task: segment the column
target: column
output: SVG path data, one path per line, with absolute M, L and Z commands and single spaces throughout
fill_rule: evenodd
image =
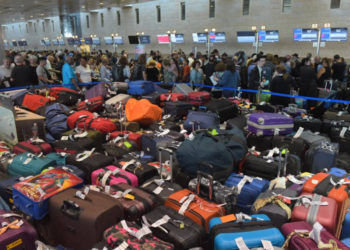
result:
M 3 60 L 5 56 L 5 50 L 3 40 L 4 40 L 2 27 L 0 24 L 0 64 L 4 63 L 3 62 Z

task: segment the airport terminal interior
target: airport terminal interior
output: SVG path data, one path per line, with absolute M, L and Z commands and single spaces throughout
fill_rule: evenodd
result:
M 350 45 L 348 36 L 350 0 L 0 0 L 0 250 L 186 250 L 280 249 L 301 250 L 327 249 L 334 250 L 350 250 Z

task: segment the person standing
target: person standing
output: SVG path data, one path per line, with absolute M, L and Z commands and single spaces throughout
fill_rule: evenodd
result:
M 199 87 L 201 87 L 197 85 L 202 85 L 203 83 L 204 77 L 203 70 L 201 68 L 201 63 L 198 61 L 194 61 L 190 75 L 190 83 L 192 84 L 193 88 Z
M 80 82 L 84 83 L 88 83 L 92 82 L 92 72 L 89 65 L 87 64 L 88 60 L 89 59 L 85 57 L 81 57 L 80 61 L 80 65 L 76 67 L 76 74 L 79 81 Z
M 304 65 L 300 67 L 300 90 L 299 95 L 303 96 L 316 97 L 318 96 L 317 81 L 316 73 L 312 67 L 311 60 L 310 58 L 304 58 L 302 61 L 302 65 Z M 308 102 L 308 106 L 311 107 L 316 105 L 318 101 L 313 101 L 309 100 Z
M 12 71 L 11 74 L 10 78 L 12 86 L 15 87 L 32 85 L 33 84 L 31 81 L 31 73 L 29 67 L 25 65 L 24 59 L 21 55 L 17 55 L 14 59 L 15 66 Z
M 81 89 L 78 84 L 78 79 L 75 72 L 74 71 L 72 65 L 74 65 L 74 61 L 73 57 L 69 55 L 69 56 L 66 57 L 66 63 L 63 65 L 62 70 L 62 77 L 63 79 L 62 84 L 64 87 L 76 90 L 81 91 Z
M 248 87 L 253 90 L 258 90 L 260 85 L 264 82 L 262 71 L 265 64 L 265 57 L 260 55 L 259 55 L 256 60 L 256 65 L 251 71 L 248 78 L 249 78 Z M 257 101 L 256 100 L 256 95 L 255 93 L 251 93 L 250 96 L 250 100 L 253 102 Z
M 29 58 L 29 68 L 31 75 L 31 79 L 30 81 L 35 85 L 37 85 L 39 82 L 36 70 L 38 66 L 38 58 L 36 56 L 32 55 Z
M 55 81 L 51 80 L 51 76 L 49 72 L 45 67 L 47 62 L 46 58 L 43 57 L 39 59 L 39 64 L 36 69 L 36 74 L 38 78 L 39 82 L 39 85 L 53 84 L 54 82 Z
M 334 61 L 332 67 L 332 72 L 333 70 L 332 76 L 333 80 L 337 80 L 341 82 L 343 82 L 345 77 L 346 67 L 345 61 L 344 63 L 339 55 L 335 55 L 334 57 Z
M 282 63 L 276 67 L 276 74 L 274 78 L 272 80 L 270 86 L 270 91 L 272 92 L 286 94 L 290 94 L 291 88 L 293 85 L 293 80 Z M 288 106 L 289 102 L 289 98 L 273 95 L 272 95 L 270 100 L 271 104 L 275 105 L 279 105 Z
M 11 60 L 9 57 L 5 57 L 3 61 L 3 65 L 0 66 L 0 81 L 2 85 L 8 88 L 9 86 L 10 88 L 10 81 L 11 73 L 13 69 L 13 65 L 11 65 Z
M 236 69 L 235 63 L 232 61 L 228 61 L 226 65 L 226 69 L 221 79 L 218 83 L 218 87 L 219 86 L 226 88 L 237 89 L 240 85 L 240 75 L 238 71 Z M 224 89 L 223 92 L 223 96 L 227 98 L 230 97 L 232 97 L 236 95 L 236 90 L 232 90 Z

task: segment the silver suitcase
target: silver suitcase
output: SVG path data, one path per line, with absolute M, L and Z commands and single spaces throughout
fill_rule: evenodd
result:
M 115 96 L 107 100 L 106 100 L 105 104 L 108 105 L 114 105 L 118 103 L 122 103 L 124 106 L 131 97 L 130 95 L 124 94 L 119 94 Z
M 173 89 L 173 93 L 182 93 L 186 95 L 190 94 L 189 93 L 194 91 L 191 87 L 186 84 L 177 84 L 175 85 L 174 85 Z

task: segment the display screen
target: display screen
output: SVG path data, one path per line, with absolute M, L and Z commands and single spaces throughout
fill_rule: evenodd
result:
M 40 40 L 40 44 L 41 46 L 45 46 L 45 40 Z
M 210 42 L 215 43 L 225 43 L 226 41 L 226 36 L 225 32 L 210 32 L 209 34 L 209 38 Z
M 294 29 L 294 41 L 305 42 L 316 42 L 318 39 L 318 30 L 316 29 L 308 29 L 296 28 L 298 29 Z
M 140 44 L 150 44 L 151 42 L 150 36 L 148 35 L 142 35 L 138 38 L 140 38 Z
M 59 41 L 57 39 L 53 39 L 55 40 L 52 40 L 52 44 L 55 46 L 58 46 L 59 45 Z
M 131 44 L 139 44 L 139 36 L 128 36 L 129 42 Z
M 175 43 L 180 44 L 184 43 L 184 35 L 182 34 L 171 34 L 170 38 L 172 43 Z
M 111 37 L 104 37 L 104 41 L 105 45 L 113 45 L 113 38 Z
M 12 46 L 17 47 L 18 46 L 17 41 L 12 41 Z
M 74 39 L 72 38 L 67 38 L 68 45 L 74 45 Z
M 118 44 L 119 45 L 123 44 L 123 40 L 122 36 L 116 36 L 118 37 L 114 37 L 114 44 Z
M 238 31 L 237 34 L 237 42 L 240 43 L 254 43 L 256 40 L 256 33 L 253 31 Z
M 23 40 L 19 40 L 18 42 L 18 46 L 27 46 L 27 41 Z
M 99 37 L 96 37 L 92 38 L 92 44 L 95 45 L 100 45 L 101 44 L 100 39 Z
M 45 40 L 44 43 L 45 41 L 45 46 L 50 46 L 51 44 L 50 40 Z
M 79 38 L 75 38 L 74 41 L 74 45 L 81 45 L 81 39 Z
M 207 43 L 207 34 L 205 33 L 194 33 L 192 34 L 193 40 L 193 42 L 196 43 Z
M 269 30 L 265 31 L 263 30 L 258 32 L 259 37 L 259 41 L 262 42 L 279 42 L 279 31 L 277 30 Z
M 92 45 L 92 38 L 85 38 L 84 41 L 85 39 L 85 44 L 90 45 Z
M 322 28 L 321 31 L 321 41 L 334 42 L 344 42 L 348 40 L 348 32 L 347 28 Z
M 65 45 L 65 43 L 63 39 L 58 39 L 59 46 L 60 45 Z
M 157 35 L 157 39 L 159 44 L 169 44 L 170 42 L 169 35 L 167 34 L 163 34 L 165 35 Z

